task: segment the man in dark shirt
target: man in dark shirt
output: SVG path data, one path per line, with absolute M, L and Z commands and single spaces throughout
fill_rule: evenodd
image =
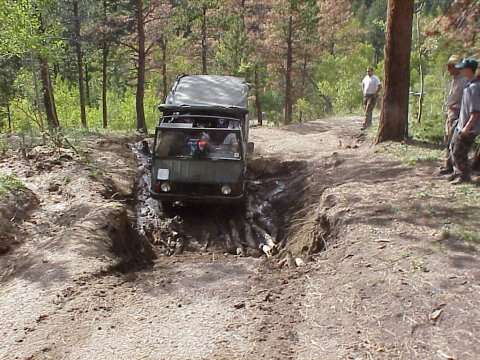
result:
M 468 160 L 468 155 L 474 143 L 476 138 L 480 133 L 480 76 L 474 76 L 478 66 L 478 62 L 472 59 L 464 59 L 455 67 L 470 81 L 464 90 L 461 105 L 460 116 L 452 141 L 452 152 L 455 171 L 450 179 L 456 184 L 467 182 L 471 180 L 470 175 L 471 169 Z

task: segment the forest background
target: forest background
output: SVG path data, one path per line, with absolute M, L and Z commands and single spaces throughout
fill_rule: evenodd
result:
M 360 84 L 368 66 L 373 65 L 382 79 L 387 5 L 387 0 L 151 0 L 0 0 L 0 132 L 37 133 L 55 128 L 97 131 L 104 129 L 128 131 L 153 129 L 159 116 L 157 105 L 162 102 L 178 74 L 216 74 L 242 76 L 251 84 L 251 117 L 269 125 L 306 121 L 333 114 L 360 114 L 362 101 Z M 480 43 L 477 36 L 480 2 L 476 0 L 424 0 L 415 2 L 411 75 L 409 128 L 411 135 L 419 139 L 437 142 L 443 141 L 443 105 L 449 79 L 445 64 L 451 54 L 479 57 Z

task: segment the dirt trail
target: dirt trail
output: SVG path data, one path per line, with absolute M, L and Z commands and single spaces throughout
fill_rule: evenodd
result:
M 480 276 L 478 244 L 461 238 L 452 230 L 447 233 L 444 228 L 478 229 L 480 222 L 478 200 L 478 188 L 456 189 L 433 177 L 435 163 L 426 163 L 407 168 L 389 155 L 378 153 L 359 131 L 360 122 L 353 118 L 336 118 L 278 129 L 261 128 L 252 130 L 258 156 L 252 164 L 252 182 L 262 194 L 267 183 L 286 195 L 273 207 L 292 210 L 275 219 L 282 223 L 287 251 L 275 258 L 230 256 L 222 246 L 187 248 L 183 255 L 167 256 L 161 245 L 148 246 L 132 229 L 140 209 L 135 210 L 134 181 L 141 174 L 127 145 L 135 139 L 115 137 L 89 139 L 85 147 L 91 152 L 87 162 L 71 154 L 42 154 L 31 160 L 29 166 L 20 158 L 0 160 L 0 170 L 14 171 L 39 198 L 39 204 L 25 221 L 18 221 L 16 232 L 21 244 L 0 258 L 0 309 L 1 359 L 449 359 L 475 359 L 480 352 L 480 295 Z M 307 263 L 299 267 L 278 264 L 285 255 L 301 256 Z M 287 189 L 274 182 L 279 173 L 285 175 Z M 33 164 L 54 164 L 27 174 Z M 221 231 L 213 242 L 223 244 Z

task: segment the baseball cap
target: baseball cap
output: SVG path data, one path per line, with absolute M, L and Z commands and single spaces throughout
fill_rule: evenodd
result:
M 475 72 L 478 67 L 478 63 L 477 61 L 472 59 L 464 58 L 462 61 L 455 65 L 455 68 L 458 69 L 464 69 L 469 68 L 473 70 Z
M 454 54 L 450 56 L 448 60 L 447 64 L 451 65 L 455 65 L 459 63 L 462 60 L 460 56 L 455 54 Z

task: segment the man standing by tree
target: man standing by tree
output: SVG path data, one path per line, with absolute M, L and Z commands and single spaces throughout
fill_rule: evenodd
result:
M 452 55 L 449 59 L 447 65 L 447 70 L 453 78 L 451 82 L 447 99 L 445 104 L 446 109 L 445 137 L 447 149 L 446 148 L 447 156 L 445 166 L 440 169 L 440 175 L 444 175 L 453 173 L 453 161 L 450 146 L 454 130 L 455 130 L 460 114 L 461 103 L 463 91 L 467 84 L 467 79 L 460 74 L 460 70 L 456 69 L 455 66 L 462 59 L 457 55 Z
M 381 89 L 381 84 L 380 79 L 372 72 L 374 71 L 372 67 L 367 68 L 367 74 L 364 78 L 362 82 L 363 99 L 363 103 L 365 112 L 365 118 L 362 130 L 368 128 L 372 123 L 372 114 L 376 104 L 378 95 Z
M 478 62 L 472 59 L 464 59 L 454 67 L 462 72 L 460 73 L 470 81 L 464 90 L 461 105 L 460 115 L 456 129 L 452 140 L 453 148 L 452 153 L 455 173 L 449 179 L 454 180 L 453 184 L 459 184 L 470 181 L 470 167 L 468 161 L 468 154 L 474 143 L 476 138 L 480 133 L 480 76 L 475 76 L 475 72 L 478 67 Z

